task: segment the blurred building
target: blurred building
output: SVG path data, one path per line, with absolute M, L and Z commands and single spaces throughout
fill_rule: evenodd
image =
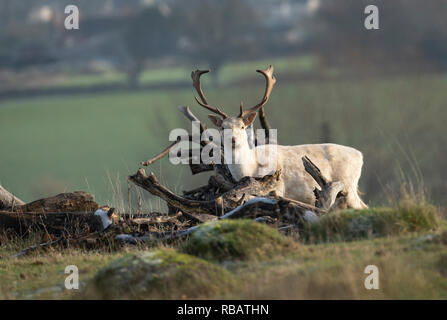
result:
M 0 44 L 7 43 L 0 51 L 1 66 L 11 66 L 15 68 L 20 68 L 35 64 L 39 65 L 58 62 L 61 66 L 66 61 L 70 61 L 70 65 L 79 64 L 85 65 L 87 61 L 100 61 L 109 63 L 116 66 L 122 65 L 127 59 L 125 50 L 121 39 L 123 31 L 138 13 L 150 6 L 157 6 L 165 12 L 169 12 L 177 0 L 71 0 L 70 4 L 77 5 L 80 9 L 80 29 L 75 31 L 67 31 L 64 27 L 65 14 L 64 10 L 66 3 L 56 0 L 0 0 Z M 289 51 L 291 47 L 296 46 L 306 38 L 305 31 L 299 27 L 299 21 L 317 9 L 319 5 L 319 0 L 245 0 L 246 4 L 254 9 L 261 17 L 261 26 L 269 32 L 264 35 L 269 38 L 269 42 L 274 54 Z M 260 25 L 256 24 L 252 30 L 247 29 L 247 34 L 257 34 Z M 179 52 L 183 51 L 179 45 Z

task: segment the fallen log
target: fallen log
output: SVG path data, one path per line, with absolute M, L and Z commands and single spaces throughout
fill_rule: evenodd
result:
M 226 219 L 249 218 L 253 219 L 264 216 L 270 216 L 280 218 L 283 222 L 292 223 L 298 225 L 305 221 L 309 220 L 308 218 L 310 212 L 315 215 L 325 213 L 325 211 L 310 205 L 299 202 L 294 200 L 281 197 L 272 198 L 270 197 L 257 197 L 249 200 L 240 206 L 220 217 L 217 219 Z
M 277 171 L 274 175 L 266 176 L 262 178 L 245 177 L 231 188 L 231 184 L 222 177 L 210 178 L 209 185 L 184 193 L 188 196 L 192 196 L 214 187 L 221 188 L 227 191 L 219 195 L 214 199 L 206 201 L 201 201 L 178 196 L 160 184 L 152 172 L 148 177 L 144 170 L 140 168 L 136 174 L 129 177 L 129 180 L 156 196 L 165 200 L 170 207 L 174 207 L 188 215 L 193 216 L 205 215 L 208 221 L 224 219 L 236 219 L 243 218 L 269 221 L 273 219 L 283 224 L 292 225 L 298 228 L 305 222 L 317 222 L 320 215 L 326 213 L 326 210 L 294 200 L 276 196 L 276 191 L 280 182 L 281 170 Z M 116 237 L 117 240 L 129 243 L 135 243 L 158 240 L 171 240 L 188 235 L 197 229 L 197 225 L 184 230 L 179 230 L 172 232 L 151 232 L 140 235 L 121 234 Z
M 101 221 L 99 217 L 94 215 L 94 212 L 47 212 L 43 213 L 35 212 L 22 212 L 0 211 L 0 229 L 5 231 L 10 229 L 20 235 L 25 235 L 30 232 L 35 231 L 43 231 L 49 234 L 55 234 L 59 235 L 64 233 L 71 234 L 75 234 L 81 231 L 92 231 L 101 230 Z
M 0 186 L 0 210 L 5 210 L 18 206 L 25 204 L 26 203 L 16 197 L 8 191 L 1 185 Z
M 167 202 L 171 206 L 176 208 L 181 211 L 198 214 L 207 214 L 220 216 L 229 211 L 242 204 L 242 201 L 256 196 L 264 196 L 277 189 L 281 173 L 279 171 L 274 174 L 258 179 L 250 177 L 244 177 L 235 187 L 212 200 L 204 201 L 200 201 L 186 198 L 177 195 L 159 183 L 153 172 L 148 176 L 141 167 L 136 174 L 129 176 L 129 180 L 152 194 L 161 198 Z
M 32 212 L 36 213 L 55 212 L 89 212 L 96 211 L 100 206 L 94 201 L 94 196 L 88 193 L 81 191 L 76 191 L 68 193 L 63 193 L 50 197 L 41 199 L 25 204 L 19 206 L 15 206 L 13 211 L 18 212 Z
M 17 205 L 6 210 L 0 211 L 0 230 L 12 230 L 22 235 L 32 230 L 43 230 L 48 233 L 55 234 L 60 234 L 64 232 L 75 233 L 81 230 L 98 230 L 98 218 L 94 216 L 94 212 L 100 207 L 94 200 L 94 196 L 85 192 L 78 191 L 70 193 L 63 193 L 50 197 L 41 199 L 25 204 Z
M 279 228 L 286 229 L 294 228 L 299 230 L 303 223 L 314 223 L 318 221 L 319 217 L 316 213 L 320 214 L 324 212 L 318 208 L 283 198 L 274 199 L 265 197 L 257 197 L 251 199 L 220 217 L 208 218 L 206 222 L 227 219 L 253 219 L 259 222 L 279 222 L 286 225 Z M 143 235 L 119 234 L 115 237 L 115 240 L 131 244 L 135 244 L 153 241 L 164 241 L 173 240 L 187 236 L 194 232 L 200 225 L 196 225 L 184 230 L 179 230 L 168 232 L 150 232 Z

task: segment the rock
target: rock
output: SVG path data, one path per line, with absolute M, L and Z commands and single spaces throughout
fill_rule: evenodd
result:
M 105 299 L 167 299 L 194 298 L 212 295 L 217 295 L 233 285 L 233 277 L 227 270 L 198 258 L 177 252 L 172 249 L 159 250 L 134 253 L 114 261 L 98 271 L 94 278 L 87 287 L 84 298 Z
M 207 223 L 201 226 L 194 232 L 186 243 L 183 250 L 188 253 L 212 261 L 239 260 L 252 260 L 263 259 L 289 252 L 298 248 L 298 244 L 291 239 L 282 235 L 276 230 L 264 224 L 248 220 L 222 220 Z

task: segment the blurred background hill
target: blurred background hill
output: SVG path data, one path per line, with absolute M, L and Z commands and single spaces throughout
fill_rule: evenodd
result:
M 430 201 L 446 206 L 447 176 L 444 167 L 447 151 L 446 123 L 447 79 L 447 30 L 445 26 L 447 3 L 439 1 L 396 0 L 392 1 L 330 0 L 71 0 L 80 10 L 80 30 L 65 30 L 65 3 L 55 0 L 0 0 L 0 182 L 25 201 L 69 190 L 86 190 L 95 194 L 99 202 L 125 207 L 127 202 L 127 175 L 134 173 L 141 162 L 154 155 L 169 143 L 168 134 L 172 128 L 191 126 L 177 110 L 178 104 L 187 105 L 206 122 L 206 113 L 196 106 L 190 76 L 191 70 L 209 68 L 213 71 L 202 80 L 209 100 L 236 114 L 241 99 L 247 106 L 257 102 L 264 91 L 264 81 L 254 70 L 273 64 L 278 81 L 266 109 L 271 124 L 278 129 L 279 144 L 294 144 L 332 142 L 353 146 L 364 152 L 365 164 L 360 186 L 370 204 L 384 203 L 390 196 L 399 192 L 403 182 L 425 189 Z M 149 168 L 171 188 L 178 191 L 196 186 L 207 175 L 191 177 L 187 166 L 173 166 L 165 159 Z M 364 8 L 371 4 L 378 5 L 380 14 L 380 30 L 364 29 Z M 149 197 L 146 204 L 157 206 Z

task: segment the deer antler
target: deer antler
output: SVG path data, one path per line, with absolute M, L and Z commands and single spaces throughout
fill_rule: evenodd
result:
M 263 98 L 261 102 L 255 106 L 247 110 L 242 110 L 242 104 L 240 108 L 240 113 L 239 117 L 242 117 L 254 112 L 257 112 L 260 108 L 266 104 L 269 99 L 269 97 L 276 82 L 276 78 L 273 75 L 274 70 L 273 66 L 270 65 L 266 70 L 255 70 L 260 73 L 265 77 L 266 81 L 266 87 L 265 92 Z
M 200 80 L 201 75 L 209 72 L 209 70 L 196 70 L 191 73 L 191 77 L 193 81 L 193 86 L 196 90 L 197 91 L 200 98 L 200 101 L 196 96 L 195 99 L 198 104 L 207 109 L 221 116 L 225 119 L 226 118 L 228 118 L 228 115 L 223 112 L 216 107 L 213 107 L 209 105 L 207 100 L 202 90 Z

